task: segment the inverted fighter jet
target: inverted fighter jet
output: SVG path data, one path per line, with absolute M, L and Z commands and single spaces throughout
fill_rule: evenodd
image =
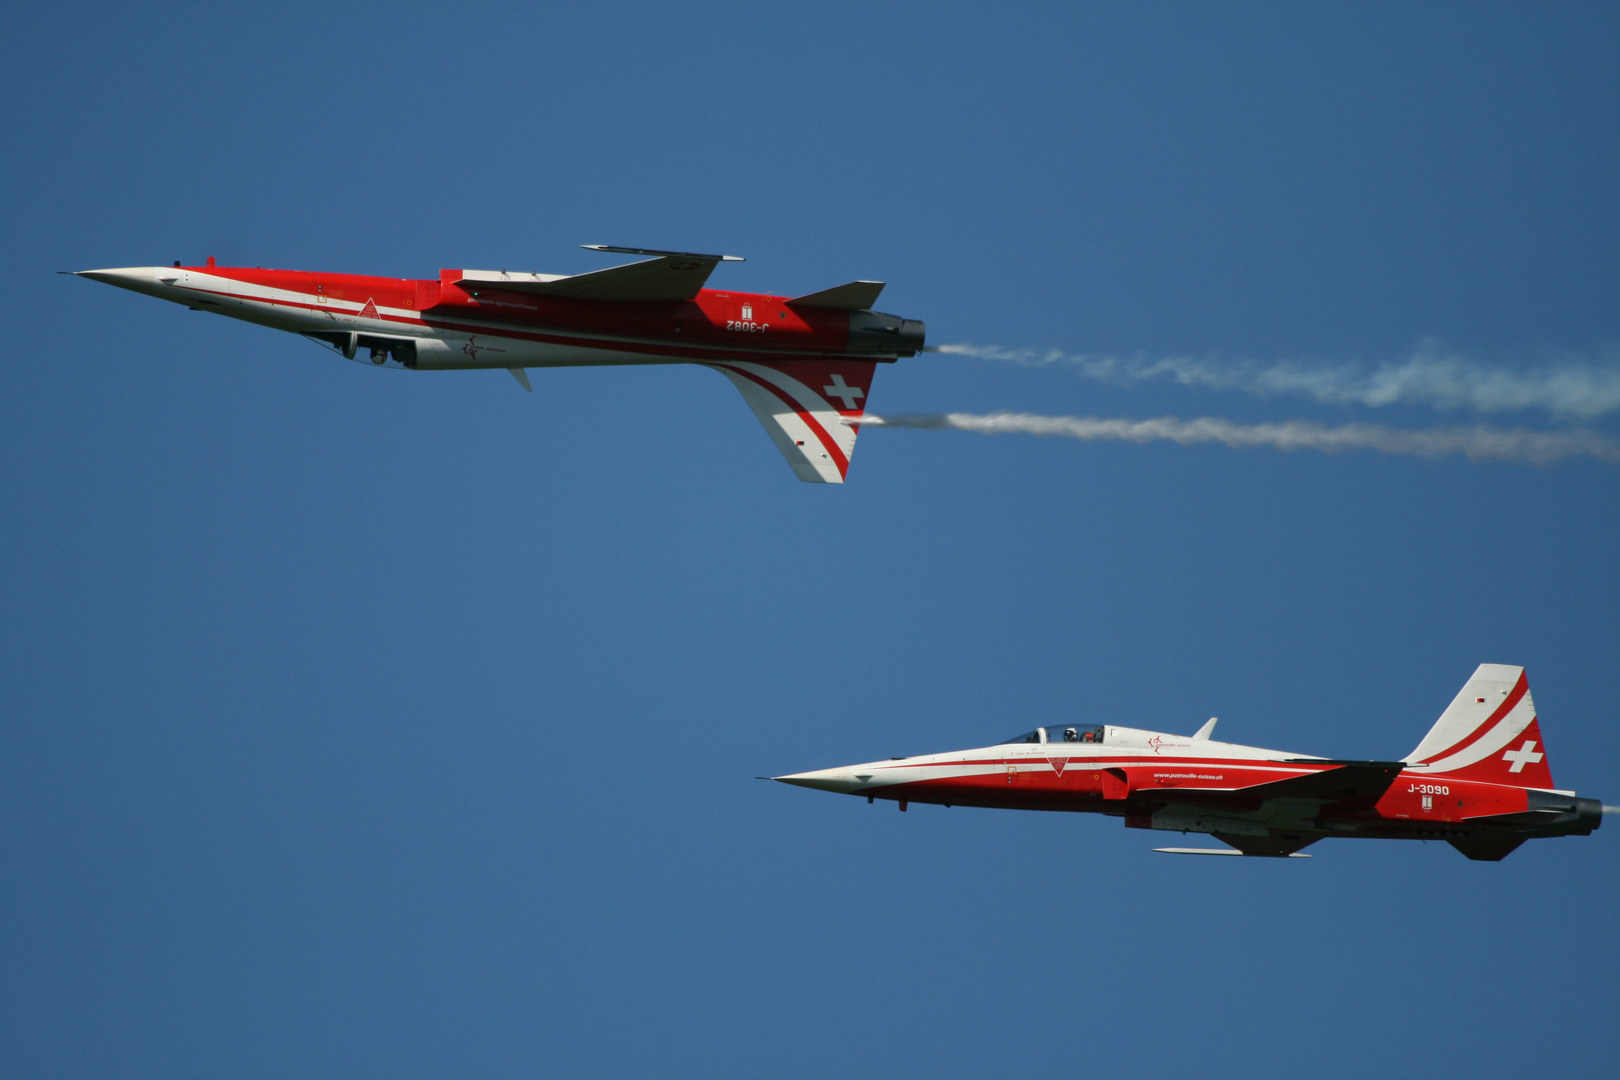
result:
M 437 281 L 217 266 L 211 256 L 203 266 L 142 267 L 84 271 L 77 275 L 206 311 L 297 333 L 354 360 L 363 352 L 371 364 L 419 371 L 506 368 L 526 391 L 532 389 L 526 368 L 563 366 L 692 363 L 710 366 L 732 380 L 801 481 L 843 483 L 876 366 L 914 355 L 924 346 L 925 324 L 872 310 L 885 283 L 861 280 L 798 297 L 710 290 L 703 286 L 718 263 L 743 261 L 732 256 L 588 245 L 589 250 L 651 256 L 641 261 L 574 276 L 499 271 L 441 270 Z
M 1483 664 L 1411 754 L 1401 761 L 1340 760 L 1300 755 L 1214 741 L 1214 717 L 1188 738 L 1107 723 L 1056 723 L 981 749 L 903 758 L 777 777 L 783 783 L 898 802 L 903 812 L 910 803 L 1098 813 L 1123 818 L 1126 827 L 1212 835 L 1229 848 L 1157 848 L 1168 853 L 1287 857 L 1326 837 L 1444 840 L 1472 860 L 1499 861 L 1529 838 L 1589 834 L 1602 824 L 1602 803 L 1555 788 L 1523 667 Z

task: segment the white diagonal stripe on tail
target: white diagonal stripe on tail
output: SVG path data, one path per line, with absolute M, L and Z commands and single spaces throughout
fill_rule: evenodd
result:
M 760 364 L 750 363 L 709 364 L 729 378 L 738 389 L 799 479 L 807 482 L 844 483 L 854 432 L 838 423 L 838 413 L 801 383 Z

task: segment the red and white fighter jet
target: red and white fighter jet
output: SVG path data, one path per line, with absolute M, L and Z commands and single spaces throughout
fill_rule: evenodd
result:
M 364 349 L 372 364 L 417 370 L 508 369 L 527 391 L 529 367 L 640 364 L 699 363 L 720 371 L 736 385 L 796 474 L 803 482 L 840 483 L 845 479 L 876 364 L 914 355 L 924 347 L 925 324 L 871 310 L 885 283 L 860 280 L 796 298 L 703 288 L 712 270 L 721 262 L 743 261 L 739 257 L 587 245 L 590 250 L 652 256 L 645 260 L 574 276 L 475 270 L 441 270 L 438 280 L 417 280 L 214 265 L 128 268 L 84 271 L 77 275 L 203 310 L 303 335 L 354 359 Z
M 1354 761 L 1312 757 L 1213 741 L 1214 718 L 1189 738 L 1107 724 L 1061 724 L 1040 728 L 986 748 L 889 760 L 772 778 L 788 784 L 897 801 L 902 811 L 911 802 L 1035 810 L 1094 812 L 1123 818 L 1126 827 L 1211 834 L 1230 848 L 1158 848 L 1171 853 L 1286 857 L 1325 837 L 1443 839 L 1472 860 L 1499 861 L 1529 838 L 1589 834 L 1602 824 L 1602 803 L 1555 788 L 1523 667 L 1484 663 L 1478 669 L 1413 752 L 1403 761 Z

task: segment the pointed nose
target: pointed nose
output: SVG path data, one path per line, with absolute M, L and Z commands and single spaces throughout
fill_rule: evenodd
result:
M 871 771 L 858 766 L 814 771 L 771 778 L 786 784 L 841 793 L 852 793 L 867 789 L 872 778 Z
M 79 271 L 76 275 L 109 284 L 119 285 L 142 284 L 151 284 L 154 280 L 154 268 L 148 267 L 134 267 Z
M 80 271 L 75 275 L 118 287 L 149 294 L 156 294 L 163 287 L 172 283 L 181 271 L 175 270 L 169 272 L 172 276 L 166 281 L 161 278 L 169 268 L 147 267 L 133 267 Z

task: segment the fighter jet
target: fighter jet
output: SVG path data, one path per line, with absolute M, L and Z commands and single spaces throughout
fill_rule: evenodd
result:
M 363 352 L 371 364 L 421 371 L 505 368 L 529 391 L 528 367 L 700 363 L 724 374 L 737 387 L 800 480 L 821 483 L 844 482 L 876 365 L 915 355 L 924 346 L 925 324 L 872 310 L 885 283 L 863 279 L 797 297 L 707 289 L 704 284 L 718 263 L 744 261 L 737 257 L 585 244 L 586 249 L 652 258 L 574 276 L 480 270 L 441 270 L 437 281 L 217 266 L 213 256 L 202 266 L 142 267 L 82 271 L 77 275 L 187 306 L 302 335 L 354 360 Z
M 1306 858 L 1299 850 L 1326 837 L 1443 840 L 1472 860 L 1499 861 L 1528 839 L 1591 833 L 1602 824 L 1602 803 L 1555 788 L 1524 668 L 1486 663 L 1478 669 L 1412 753 L 1402 761 L 1344 760 L 1302 755 L 1213 741 L 1214 717 L 1189 737 L 1099 723 L 1058 723 L 1022 733 L 986 748 L 889 760 L 777 777 L 782 783 L 897 802 L 903 812 L 910 803 L 1096 813 L 1123 818 L 1126 827 L 1212 835 L 1228 848 L 1156 848 L 1167 853 Z

